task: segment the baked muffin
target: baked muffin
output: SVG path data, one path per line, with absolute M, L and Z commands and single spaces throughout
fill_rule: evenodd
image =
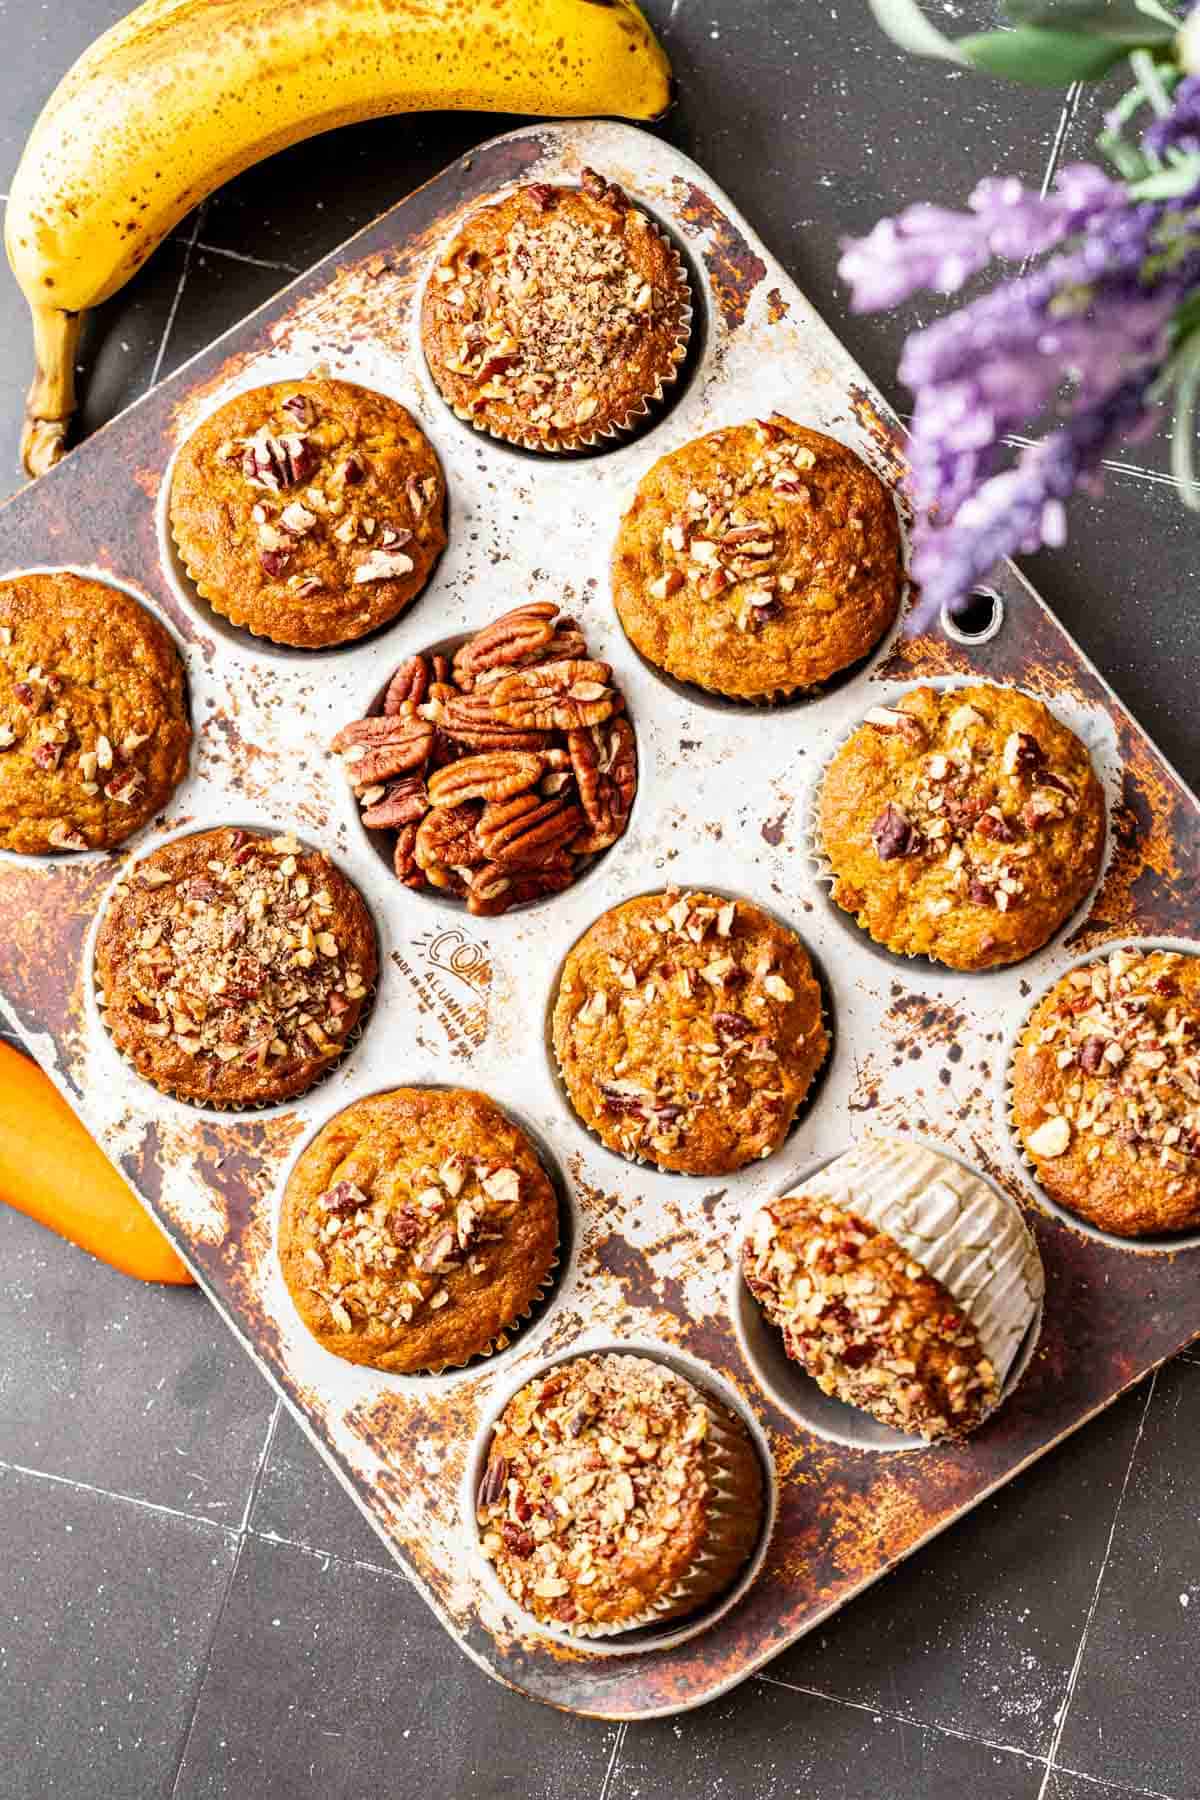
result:
M 529 184 L 468 216 L 430 274 L 422 306 L 422 341 L 431 375 L 455 414 L 498 437 L 539 450 L 559 451 L 583 447 L 628 428 L 644 416 L 685 357 L 691 317 L 690 292 L 678 254 L 621 189 L 587 168 L 578 187 Z
M 649 1624 L 662 1625 L 696 1610 L 728 1588 L 754 1551 L 764 1518 L 762 1470 L 746 1429 L 731 1411 L 658 1362 L 626 1352 L 582 1356 L 554 1366 L 518 1391 L 498 1421 L 476 1504 L 482 1549 L 509 1594 L 539 1622 L 583 1636 L 607 1635 Z
M 285 645 L 320 648 L 360 638 L 400 614 L 422 590 L 445 543 L 445 487 L 437 455 L 409 412 L 392 398 L 349 382 L 317 378 L 275 383 L 237 395 L 216 411 L 185 442 L 176 461 L 170 493 L 170 523 L 177 546 L 197 591 L 217 612 L 254 633 Z
M 744 1277 L 770 1323 L 781 1330 L 786 1352 L 815 1379 L 823 1392 L 869 1413 L 882 1423 L 929 1440 L 962 1436 L 976 1428 L 997 1404 L 1007 1377 L 1041 1304 L 1045 1281 L 1037 1247 L 1016 1206 L 956 1161 L 901 1138 L 870 1138 L 833 1161 L 801 1188 L 759 1209 L 752 1219 L 741 1257 Z
M 771 418 L 717 430 L 664 456 L 647 472 L 621 525 L 613 558 L 613 597 L 626 634 L 645 658 L 677 678 L 740 700 L 768 701 L 818 684 L 863 658 L 896 619 L 903 587 L 898 520 L 892 494 L 852 449 L 776 413 Z
M 286 1187 L 279 1230 L 279 1253 L 285 1280 L 305 1326 L 325 1348 L 346 1360 L 395 1372 L 433 1371 L 487 1352 L 527 1313 L 553 1267 L 559 1237 L 556 1194 L 529 1140 L 489 1098 L 471 1090 L 404 1088 L 353 1103 L 324 1127 L 300 1157 Z
M 875 706 L 833 759 L 823 779 L 818 802 L 819 843 L 834 875 L 833 897 L 878 942 L 903 955 L 922 954 L 955 968 L 971 971 L 1019 961 L 1043 946 L 1078 907 L 1098 877 L 1105 840 L 1105 799 L 1084 744 L 1038 701 L 1014 688 L 980 684 L 943 691 L 919 686 L 892 704 Z
M 367 829 L 397 832 L 390 860 L 404 885 L 465 899 L 470 913 L 491 917 L 566 888 L 625 832 L 637 789 L 637 742 L 610 665 L 590 659 L 582 630 L 552 602 L 531 602 L 496 619 L 462 642 L 452 659 L 437 653 L 407 658 L 391 679 L 379 710 L 340 729 L 329 747 L 343 758 Z
M 782 1142 L 829 1049 L 820 993 L 807 953 L 797 936 L 750 902 L 671 890 L 630 900 L 603 914 L 569 952 L 560 980 L 553 1013 L 553 1042 L 571 1103 L 580 1117 L 610 1149 L 688 1174 L 724 1174 L 772 1153 Z
M 1012 1122 L 1044 1190 L 1056 1203 L 1107 1232 L 1128 1238 L 1200 1228 L 1200 957 L 1167 951 L 1123 949 L 1063 976 L 1034 1009 L 1021 1036 L 1012 1067 Z
M 23 575 L 0 581 L 0 847 L 22 853 L 113 848 L 159 813 L 186 772 L 191 738 L 182 665 L 169 634 L 145 608 L 119 588 L 65 571 Z
M 377 975 L 374 927 L 357 890 L 321 852 L 304 848 L 292 834 L 273 837 L 222 827 L 168 842 L 137 863 L 113 892 L 100 922 L 94 955 L 97 993 L 113 1043 L 145 1079 L 182 1099 L 224 1107 L 243 1107 L 280 1101 L 308 1090 L 342 1055 Z

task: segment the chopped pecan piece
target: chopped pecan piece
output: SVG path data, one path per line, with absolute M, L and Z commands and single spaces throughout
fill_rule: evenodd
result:
M 911 714 L 901 709 L 879 706 L 870 709 L 864 716 L 864 723 L 886 734 L 899 734 L 916 749 L 922 749 L 927 742 L 925 730 L 920 720 Z
M 881 862 L 918 854 L 923 846 L 921 837 L 901 808 L 890 801 L 878 815 L 871 828 L 871 834 L 876 852 Z

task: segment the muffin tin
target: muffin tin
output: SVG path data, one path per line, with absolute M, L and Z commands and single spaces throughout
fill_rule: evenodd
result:
M 1032 591 L 1010 567 L 997 573 L 1000 626 L 975 636 L 894 632 L 865 667 L 826 691 L 771 710 L 737 707 L 668 682 L 642 663 L 622 637 L 608 596 L 607 561 L 618 519 L 649 463 L 694 435 L 776 409 L 847 440 L 892 480 L 902 464 L 900 428 L 839 344 L 704 172 L 650 134 L 608 121 L 538 126 L 492 140 L 407 200 L 191 363 L 4 509 L 3 567 L 70 566 L 119 581 L 167 620 L 185 649 L 198 747 L 169 813 L 117 854 L 0 860 L 0 985 L 6 1013 L 169 1233 L 217 1305 L 465 1652 L 496 1677 L 556 1706 L 623 1719 L 681 1711 L 731 1687 L 1108 1403 L 1141 1374 L 1200 1334 L 1200 1261 L 1170 1243 L 1139 1256 L 1044 1210 L 1008 1134 L 1003 1096 L 1009 1036 L 1052 978 L 1082 956 L 1128 938 L 1200 938 L 1198 804 Z M 1014 1395 L 967 1445 L 882 1455 L 798 1422 L 757 1379 L 736 1332 L 731 1281 L 744 1216 L 866 1129 L 917 1132 L 996 1180 L 1028 1209 L 1047 1270 L 1042 1338 Z M 776 1523 L 757 1580 L 686 1629 L 615 1655 L 551 1640 L 518 1615 L 479 1561 L 468 1501 L 489 1419 L 545 1359 L 596 1347 L 633 1347 L 678 1363 L 742 1410 L 772 1467 Z M 815 773 L 863 712 L 921 679 L 973 676 L 1025 685 L 1092 744 L 1111 805 L 1107 871 L 1085 914 L 1024 965 L 968 976 L 882 952 L 834 907 L 808 853 L 804 799 Z M 367 837 L 329 738 L 368 706 L 405 656 L 480 625 L 525 598 L 561 599 L 625 689 L 638 731 L 641 789 L 628 833 L 569 891 L 491 921 L 393 881 Z M 289 1304 L 272 1246 L 280 1187 L 302 1142 L 349 1101 L 385 1087 L 422 1081 L 479 1086 L 528 1127 L 569 1191 L 574 1227 L 551 1298 L 503 1352 L 442 1376 L 391 1376 L 337 1362 L 308 1336 Z M 222 822 L 288 828 L 330 854 L 360 887 L 377 923 L 383 961 L 372 1018 L 337 1070 L 300 1101 L 247 1114 L 218 1113 L 158 1095 L 114 1056 L 90 998 L 91 942 L 102 897 L 127 860 L 172 833 Z M 734 890 L 795 926 L 827 981 L 835 1045 L 817 1096 L 778 1155 L 719 1182 L 664 1174 L 613 1156 L 583 1129 L 561 1097 L 543 1028 L 563 957 L 594 917 L 623 898 L 665 884 Z M 395 624 L 358 645 L 323 651 L 282 650 L 216 619 L 187 589 L 163 532 L 166 470 L 184 436 L 233 390 L 320 367 L 392 393 L 412 409 L 444 460 L 451 542 L 426 591 Z M 480 435 L 446 408 L 425 370 L 412 320 L 429 261 L 464 212 L 516 180 L 575 180 L 586 163 L 626 186 L 684 252 L 696 297 L 695 349 L 665 407 L 642 434 L 592 455 L 534 456 Z

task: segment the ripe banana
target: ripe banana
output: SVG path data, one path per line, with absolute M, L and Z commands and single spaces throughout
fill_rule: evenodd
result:
M 34 127 L 12 184 L 4 226 L 8 257 L 33 313 L 36 371 L 27 404 L 21 456 L 28 473 L 38 476 L 61 458 L 75 401 L 73 371 L 81 314 L 118 291 L 187 212 L 227 179 L 283 147 L 343 124 L 391 113 L 446 108 L 561 115 L 604 113 L 636 118 L 657 117 L 669 104 L 670 66 L 634 0 L 147 0 L 92 44 L 59 84 Z

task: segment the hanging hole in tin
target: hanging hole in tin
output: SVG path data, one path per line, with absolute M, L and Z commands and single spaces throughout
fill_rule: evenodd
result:
M 1004 621 L 1004 604 L 1000 595 L 992 588 L 978 588 L 968 596 L 965 606 L 953 613 L 943 604 L 940 615 L 940 624 L 946 635 L 956 642 L 973 645 L 985 643 L 997 635 Z

